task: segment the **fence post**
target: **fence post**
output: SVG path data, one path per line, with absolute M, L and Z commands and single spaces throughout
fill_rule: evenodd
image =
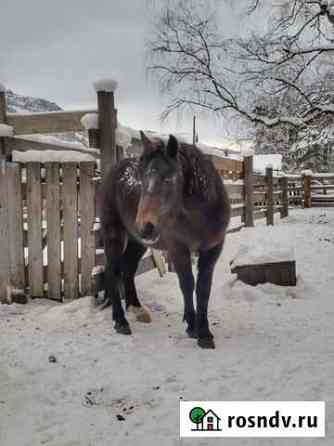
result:
M 311 194 L 312 173 L 311 171 L 310 171 L 306 171 L 302 173 L 303 177 L 304 200 L 304 208 L 310 208 L 312 207 Z
M 6 101 L 5 90 L 4 86 L 0 83 L 0 124 L 6 124 Z M 0 135 L 0 160 L 2 160 L 6 159 L 6 153 L 5 140 Z
M 9 233 L 8 210 L 8 198 L 7 187 L 6 164 L 4 160 L 0 165 L 0 247 L 1 245 L 0 254 L 0 302 L 5 303 L 9 303 L 8 289 L 10 285 L 10 266 L 9 243 Z
M 273 189 L 273 168 L 271 167 L 267 167 L 266 170 L 266 174 L 267 196 L 267 206 L 266 217 L 267 225 L 274 225 L 274 210 Z
M 21 171 L 19 163 L 10 163 L 6 163 L 6 168 L 8 195 L 8 203 L 11 203 L 8 207 L 9 242 L 10 274 L 11 286 L 16 290 L 20 290 L 20 292 L 24 292 L 25 284 L 25 275 L 24 270 L 25 266 L 24 259 L 23 228 L 23 210 L 22 201 L 21 178 Z
M 282 204 L 280 212 L 280 217 L 283 218 L 287 217 L 288 215 L 289 202 L 288 191 L 288 179 L 285 175 L 284 177 L 280 179 L 281 186 L 282 192 Z
M 245 156 L 244 159 L 244 180 L 245 202 L 245 227 L 254 227 L 254 206 L 253 193 L 254 187 L 253 182 L 254 184 L 253 171 L 253 156 Z
M 95 88 L 97 93 L 98 107 L 98 121 L 101 156 L 101 170 L 103 175 L 107 172 L 111 165 L 115 164 L 117 162 L 116 141 L 117 113 L 114 104 L 114 92 L 117 87 L 117 82 L 110 80 L 106 80 L 104 81 L 99 81 L 95 83 Z

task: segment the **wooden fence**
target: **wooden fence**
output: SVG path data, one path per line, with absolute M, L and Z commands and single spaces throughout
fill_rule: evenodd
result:
M 10 124 L 14 129 L 14 135 L 0 138 L 0 301 L 10 301 L 16 292 L 22 291 L 36 297 L 46 296 L 58 300 L 72 299 L 91 293 L 98 288 L 97 284 L 102 276 L 104 261 L 103 247 L 99 243 L 99 222 L 96 213 L 96 197 L 99 181 L 109 165 L 119 160 L 122 152 L 116 149 L 115 133 L 117 122 L 117 111 L 114 107 L 114 92 L 97 91 L 99 129 L 89 130 L 89 146 L 100 147 L 101 172 L 96 172 L 96 162 L 66 163 L 50 163 L 42 164 L 34 162 L 23 164 L 10 162 L 12 150 L 65 150 L 70 148 L 64 144 L 44 143 L 26 138 L 25 135 L 83 131 L 80 120 L 88 111 L 41 113 L 24 115 L 6 113 L 5 95 L 0 91 L 0 123 Z M 240 230 L 243 226 L 253 226 L 256 219 L 266 218 L 269 225 L 274 223 L 273 214 L 278 210 L 283 218 L 288 212 L 287 198 L 289 193 L 286 180 L 278 180 L 269 169 L 264 177 L 253 175 L 253 159 L 250 155 L 243 160 L 210 156 L 225 182 L 231 201 L 233 223 L 229 232 Z M 161 273 L 163 260 L 159 254 L 153 251 L 139 264 L 138 274 L 158 267 Z
M 254 215 L 254 219 L 265 218 L 268 225 L 273 225 L 275 214 L 279 213 L 280 217 L 283 218 L 288 216 L 289 203 L 288 200 L 288 182 L 285 176 L 274 175 L 274 172 L 272 168 L 267 168 L 265 175 L 255 175 L 254 184 L 254 207 L 255 205 Z
M 318 207 L 334 207 L 334 173 L 314 173 L 310 171 L 306 171 L 302 174 L 298 175 L 287 175 L 288 183 L 288 188 L 289 204 L 295 206 L 299 205 L 305 208 Z
M 41 164 L 33 162 L 22 165 L 17 163 L 3 162 L 1 172 L 0 202 L 3 215 L 1 225 L 2 231 L 7 237 L 2 236 L 1 246 L 6 248 L 0 253 L 2 268 L 1 297 L 10 300 L 12 294 L 19 290 L 29 291 L 30 296 L 42 297 L 47 296 L 56 300 L 71 299 L 92 293 L 91 273 L 95 264 L 95 239 L 93 228 L 95 217 L 95 187 L 93 180 L 95 166 L 94 162 L 60 164 L 56 163 Z

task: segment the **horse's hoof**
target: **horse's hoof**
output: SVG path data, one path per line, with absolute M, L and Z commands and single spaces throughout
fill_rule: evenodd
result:
M 187 335 L 191 338 L 193 339 L 197 339 L 198 337 L 198 333 L 196 329 L 197 328 L 189 328 L 189 326 L 186 330 Z
M 198 340 L 197 342 L 199 346 L 200 347 L 204 349 L 215 349 L 215 345 L 214 341 L 212 337 L 206 337 L 204 338 L 198 338 Z
M 116 323 L 115 325 L 115 329 L 117 333 L 125 335 L 131 335 L 132 333 L 130 326 L 128 324 L 120 323 Z
M 98 296 L 95 300 L 95 304 L 99 310 L 103 310 L 111 306 L 112 306 L 112 299 L 104 296 Z
M 150 313 L 147 308 L 143 306 L 137 307 L 130 305 L 127 311 L 134 314 L 136 321 L 138 321 L 144 323 L 149 323 L 152 321 Z
M 104 295 L 101 296 L 101 294 L 96 294 L 94 299 L 94 303 L 96 307 L 100 307 L 104 304 L 105 300 Z

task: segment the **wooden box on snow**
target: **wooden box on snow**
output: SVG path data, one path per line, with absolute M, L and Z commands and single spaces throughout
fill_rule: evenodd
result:
M 255 285 L 267 282 L 283 286 L 296 286 L 296 264 L 295 260 L 290 260 L 288 261 L 281 261 L 258 264 L 253 264 L 235 265 L 231 264 L 231 272 L 237 274 L 239 280 L 250 285 L 256 286 Z

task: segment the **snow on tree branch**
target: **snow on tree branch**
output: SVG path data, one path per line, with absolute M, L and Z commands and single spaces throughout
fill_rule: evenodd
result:
M 218 17 L 215 9 L 210 10 L 209 1 L 204 8 L 202 2 L 194 2 L 190 0 L 171 0 L 162 12 L 150 43 L 151 63 L 149 69 L 158 79 L 162 92 L 170 96 L 170 101 L 163 113 L 164 118 L 178 109 L 196 108 L 222 116 L 233 114 L 244 120 L 270 127 L 285 125 L 299 128 L 307 126 L 310 122 L 323 114 L 334 113 L 331 103 L 334 92 L 332 78 L 333 66 L 332 53 L 334 49 L 334 2 L 321 0 L 280 0 L 273 6 L 267 32 L 263 33 L 263 26 L 259 23 L 259 30 L 246 33 L 246 37 L 234 38 L 227 38 L 220 35 Z M 274 98 L 278 106 L 268 115 L 258 112 L 258 104 L 262 97 Z M 265 2 L 254 0 L 248 3 L 248 14 L 263 10 Z M 287 113 L 284 106 L 287 97 L 294 98 L 290 102 L 296 106 Z

